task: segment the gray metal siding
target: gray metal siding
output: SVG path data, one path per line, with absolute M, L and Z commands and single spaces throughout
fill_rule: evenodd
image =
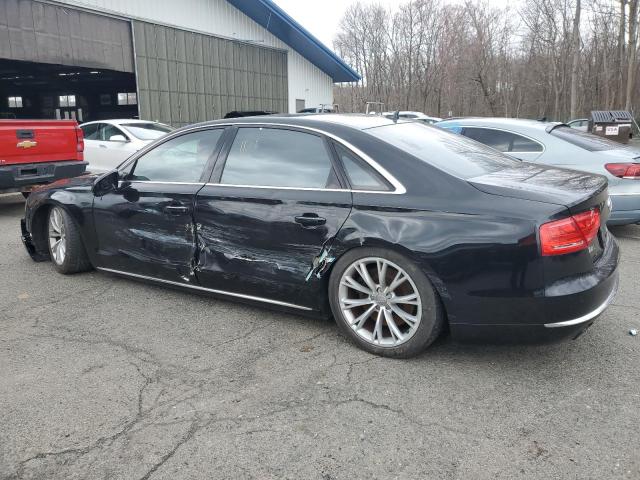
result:
M 156 120 L 176 126 L 223 117 L 227 112 L 235 110 L 270 110 L 280 112 L 288 112 L 287 59 L 286 52 L 207 35 L 139 21 L 133 21 L 133 29 L 140 115 L 144 119 Z
M 127 72 L 134 72 L 132 40 L 129 22 L 105 16 L 28 0 L 0 0 L 0 58 L 8 59 L 94 68 L 102 68 Z

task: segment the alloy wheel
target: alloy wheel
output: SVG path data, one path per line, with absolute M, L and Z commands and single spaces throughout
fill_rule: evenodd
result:
M 66 241 L 65 226 L 62 212 L 59 207 L 54 207 L 51 211 L 49 218 L 48 238 L 51 255 L 53 260 L 56 264 L 60 265 L 64 262 L 66 254 Z
M 379 346 L 394 347 L 408 341 L 415 333 L 421 321 L 422 307 L 420 295 L 417 287 L 407 272 L 394 263 L 380 257 L 367 257 L 353 262 L 343 273 L 339 286 L 339 302 L 341 311 L 349 326 L 356 334 L 369 343 Z

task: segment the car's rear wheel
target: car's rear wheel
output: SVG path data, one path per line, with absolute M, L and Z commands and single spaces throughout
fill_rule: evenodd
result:
M 50 209 L 48 217 L 48 245 L 51 259 L 54 266 L 58 272 L 65 274 L 75 273 L 91 269 L 91 265 L 82 242 L 79 231 L 77 226 L 69 214 L 62 208 L 57 206 Z
M 402 358 L 414 356 L 421 352 L 437 338 L 444 324 L 444 315 L 440 301 L 433 287 L 424 273 L 405 257 L 393 251 L 375 248 L 362 248 L 347 253 L 335 264 L 329 283 L 329 294 L 332 311 L 340 328 L 362 348 L 377 355 Z

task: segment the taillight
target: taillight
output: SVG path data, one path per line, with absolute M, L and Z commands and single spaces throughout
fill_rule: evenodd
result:
M 83 132 L 81 128 L 80 127 L 76 127 L 75 132 L 76 132 L 77 148 L 77 152 L 83 152 L 84 148 L 84 141 Z
M 613 175 L 620 178 L 633 179 L 640 179 L 640 163 L 611 163 L 605 165 L 605 168 Z
M 563 219 L 554 221 L 541 225 L 540 230 L 540 237 L 542 256 L 548 256 L 557 255 L 570 253 L 582 250 L 586 248 L 596 236 L 600 226 L 600 210 L 595 208 L 585 212 Z

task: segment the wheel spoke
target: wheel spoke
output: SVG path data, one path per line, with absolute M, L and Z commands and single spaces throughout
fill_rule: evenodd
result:
M 416 316 L 409 314 L 395 305 L 391 303 L 390 307 L 393 312 L 397 315 L 406 323 L 411 327 L 413 327 L 415 323 L 416 323 L 418 319 Z
M 395 343 L 404 339 L 404 335 L 402 333 L 399 329 L 394 319 L 393 320 L 393 315 L 391 311 L 387 309 L 384 309 L 385 320 L 394 340 L 394 344 Z
M 376 285 L 370 275 L 365 263 L 360 263 L 356 265 L 356 269 L 361 277 L 372 292 L 376 290 Z
M 353 321 L 352 326 L 355 330 L 357 330 L 363 327 L 365 323 L 375 309 L 377 305 L 371 305 L 367 310 Z
M 414 291 L 414 293 L 402 296 L 397 296 L 390 299 L 390 303 L 396 303 L 414 305 L 418 305 L 418 297 L 416 293 Z
M 399 286 L 407 280 L 407 277 L 400 271 L 398 271 L 394 279 L 391 283 L 388 288 L 388 291 L 393 291 Z
M 379 285 L 383 288 L 385 288 L 386 284 L 386 276 L 388 264 L 383 260 L 377 260 L 376 264 L 377 264 L 378 281 Z
M 345 298 L 341 300 L 343 310 L 344 309 L 350 309 L 356 307 L 368 305 L 372 304 L 373 302 L 372 300 L 368 298 L 362 299 L 355 299 Z
M 372 291 L 368 288 L 364 286 L 350 276 L 346 276 L 343 281 L 342 284 L 348 287 L 368 295 L 372 295 Z
M 378 312 L 373 333 L 373 342 L 382 340 L 383 336 L 382 331 L 382 325 L 383 309 L 380 309 Z

